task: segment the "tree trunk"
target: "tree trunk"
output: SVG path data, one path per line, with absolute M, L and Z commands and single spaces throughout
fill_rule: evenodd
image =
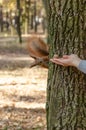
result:
M 17 31 L 19 38 L 19 42 L 22 43 L 21 30 L 21 28 L 20 18 L 21 14 L 20 5 L 20 0 L 16 0 L 17 12 L 16 18 L 17 22 Z
M 47 130 L 86 130 L 86 75 L 80 72 L 80 71 L 73 67 L 65 67 L 57 65 L 50 63 L 49 68 L 48 78 L 47 97 L 47 102 L 46 106 L 47 114 Z M 85 59 L 86 57 L 86 29 L 86 0 L 46 0 L 49 4 L 48 13 L 48 20 L 49 26 L 48 31 L 49 37 L 48 35 L 48 40 L 50 44 L 50 52 L 49 57 L 51 58 L 55 53 L 59 56 L 61 56 L 65 54 L 70 54 L 74 53 L 81 57 Z
M 27 0 L 29 1 L 25 0 L 25 17 L 26 15 L 25 20 L 25 34 L 28 34 L 29 32 L 29 28 L 30 16 L 30 8 L 31 0 Z

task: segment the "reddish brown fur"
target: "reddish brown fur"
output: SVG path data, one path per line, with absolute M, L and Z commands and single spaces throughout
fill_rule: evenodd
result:
M 46 65 L 49 60 L 48 56 L 49 54 L 48 50 L 49 52 L 48 48 L 49 48 L 47 44 L 41 39 L 36 37 L 32 37 L 28 39 L 27 49 L 29 53 L 29 55 L 35 59 L 35 62 L 32 64 L 35 64 L 31 66 L 34 66 L 38 64 L 44 65 L 46 67 L 48 66 Z

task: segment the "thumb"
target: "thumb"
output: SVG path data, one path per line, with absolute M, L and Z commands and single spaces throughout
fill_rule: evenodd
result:
M 69 57 L 69 55 L 63 55 L 64 60 L 65 59 L 68 59 Z

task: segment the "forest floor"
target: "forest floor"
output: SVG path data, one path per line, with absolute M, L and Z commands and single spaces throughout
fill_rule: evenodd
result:
M 38 66 L 31 68 L 29 68 L 29 64 L 34 60 L 28 56 L 28 53 L 26 53 L 24 48 L 18 47 L 20 48 L 11 45 L 11 46 L 3 44 L 3 47 L 1 43 L 0 44 L 0 130 L 46 130 L 46 113 L 45 109 L 46 99 L 46 92 L 47 80 L 47 76 L 48 70 L 40 67 Z

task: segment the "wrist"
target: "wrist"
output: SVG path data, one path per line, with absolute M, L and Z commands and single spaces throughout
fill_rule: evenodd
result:
M 80 63 L 82 60 L 79 58 L 73 63 L 74 67 L 78 67 Z

